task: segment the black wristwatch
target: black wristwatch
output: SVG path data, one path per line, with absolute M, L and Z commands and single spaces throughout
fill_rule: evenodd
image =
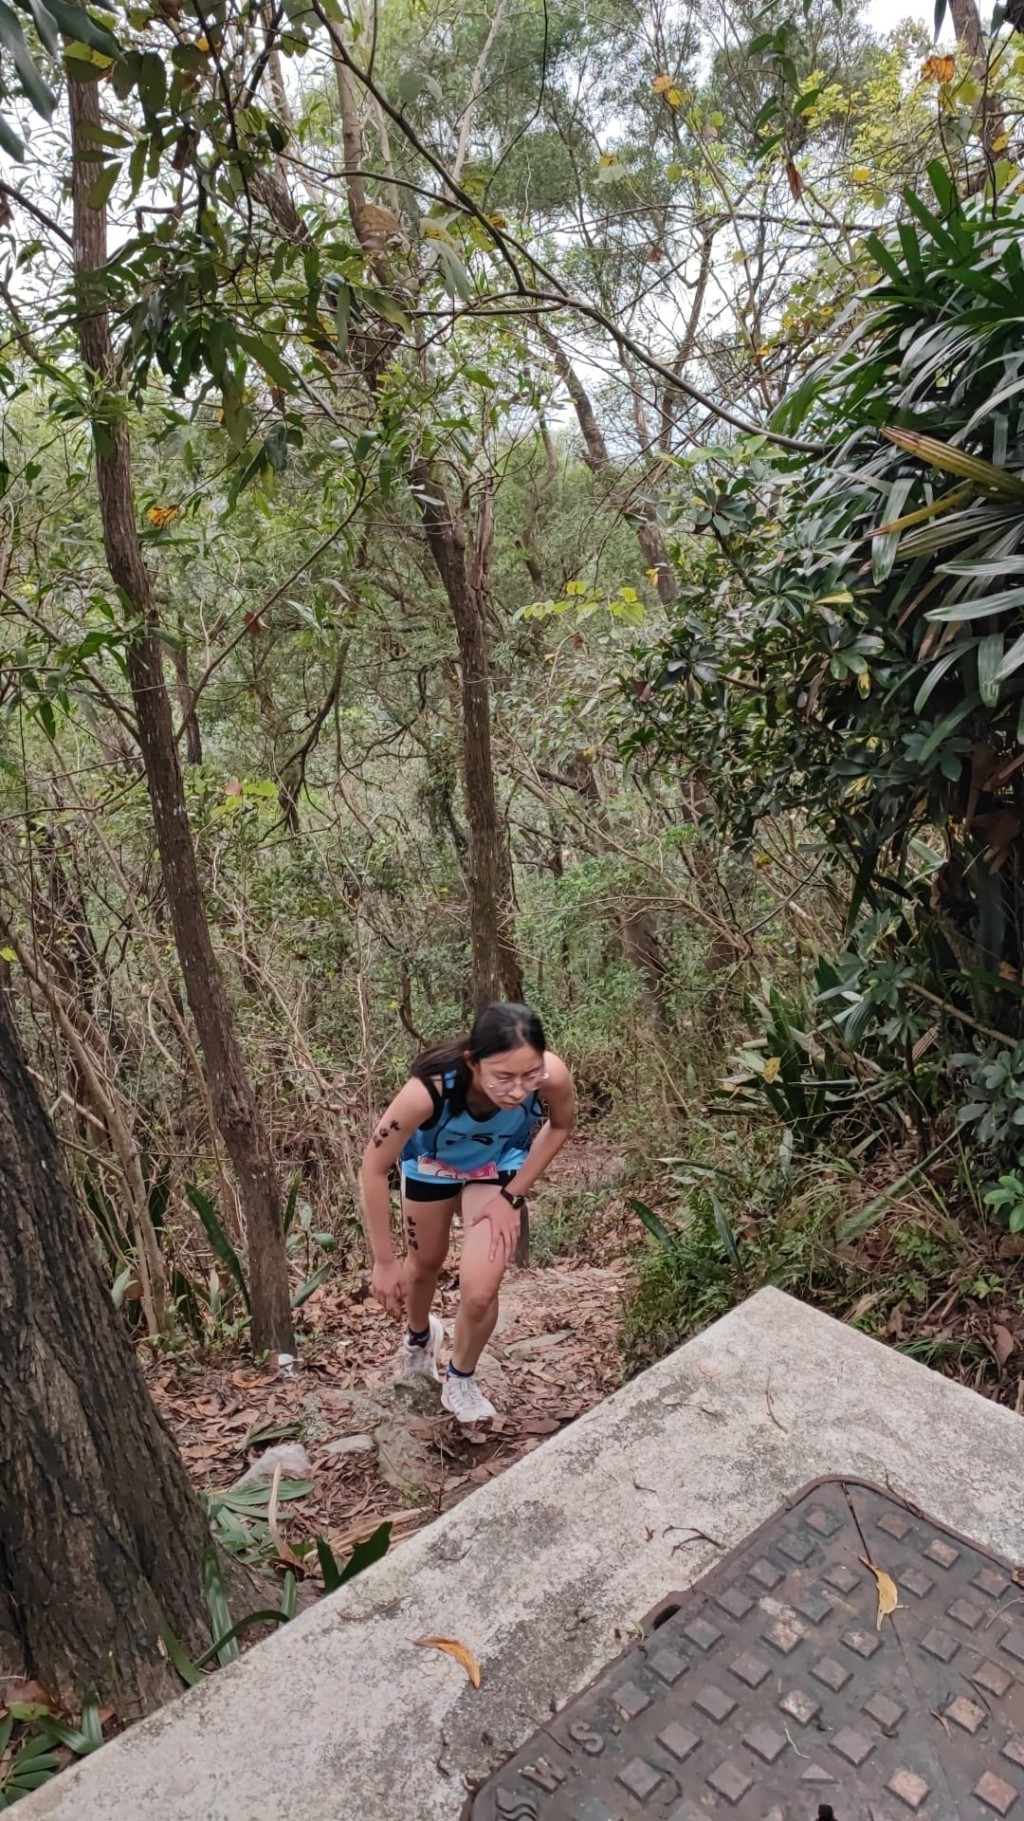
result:
M 526 1205 L 526 1200 L 525 1196 L 510 1193 L 506 1186 L 500 1186 L 499 1193 L 517 1212 L 522 1213 Z

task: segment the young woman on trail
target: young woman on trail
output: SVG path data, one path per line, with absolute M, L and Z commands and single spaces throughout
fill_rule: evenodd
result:
M 467 1038 L 429 1047 L 412 1065 L 411 1076 L 383 1115 L 364 1153 L 361 1180 L 365 1225 L 373 1256 L 373 1290 L 386 1312 L 408 1324 L 399 1362 L 399 1376 L 420 1373 L 438 1379 L 438 1354 L 444 1327 L 431 1310 L 439 1273 L 447 1255 L 452 1215 L 461 1207 L 463 1227 L 458 1308 L 451 1357 L 443 1383 L 442 1405 L 467 1427 L 489 1421 L 496 1413 L 475 1382 L 476 1366 L 497 1319 L 500 1282 L 516 1248 L 525 1196 L 570 1136 L 575 1112 L 572 1084 L 564 1063 L 547 1049 L 541 1021 L 527 1006 L 495 1003 L 479 1015 Z M 391 1235 L 389 1171 L 401 1161 L 403 1223 L 408 1247 L 404 1264 L 395 1257 Z

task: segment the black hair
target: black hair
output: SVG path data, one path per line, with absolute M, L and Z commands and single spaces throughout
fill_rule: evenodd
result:
M 423 1051 L 411 1065 L 411 1075 L 429 1086 L 434 1078 L 454 1071 L 456 1076 L 453 1097 L 457 1111 L 462 1108 L 471 1078 L 466 1056 L 478 1061 L 508 1052 L 521 1045 L 529 1045 L 543 1057 L 547 1046 L 544 1029 L 538 1014 L 526 1005 L 500 1002 L 489 1005 L 478 1015 L 469 1033 L 461 1038 L 435 1043 Z

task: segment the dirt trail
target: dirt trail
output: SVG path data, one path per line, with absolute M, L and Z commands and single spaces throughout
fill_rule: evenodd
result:
M 538 1215 L 537 1237 L 544 1240 L 543 1221 L 574 1197 L 587 1197 L 578 1249 L 588 1256 L 510 1272 L 504 1287 L 498 1328 L 481 1364 L 481 1380 L 501 1414 L 484 1443 L 473 1442 L 440 1410 L 435 1387 L 395 1388 L 393 1376 L 399 1333 L 369 1294 L 364 1269 L 326 1284 L 302 1310 L 304 1334 L 298 1370 L 287 1379 L 238 1357 L 153 1365 L 148 1373 L 151 1389 L 198 1486 L 219 1492 L 231 1487 L 266 1442 L 300 1441 L 313 1465 L 309 1495 L 282 1507 L 283 1535 L 292 1543 L 321 1533 L 339 1554 L 391 1517 L 395 1542 L 458 1501 L 614 1390 L 622 1378 L 617 1341 L 625 1268 L 621 1255 L 630 1221 L 613 1187 L 620 1161 L 611 1147 L 574 1145 L 560 1161 Z M 457 1296 L 457 1242 L 440 1286 L 440 1307 L 449 1343 Z

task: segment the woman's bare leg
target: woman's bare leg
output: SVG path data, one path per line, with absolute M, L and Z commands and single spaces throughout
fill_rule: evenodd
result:
M 424 1202 L 402 1198 L 403 1223 L 407 1247 L 405 1264 L 406 1318 L 410 1332 L 420 1333 L 427 1327 L 439 1274 L 448 1254 L 451 1220 L 460 1200 L 457 1193 L 446 1201 Z
M 494 1329 L 498 1314 L 500 1285 L 505 1269 L 505 1258 L 489 1259 L 492 1237 L 490 1222 L 485 1219 L 474 1226 L 472 1220 L 475 1212 L 496 1194 L 496 1184 L 490 1183 L 468 1185 L 462 1195 L 463 1232 L 460 1266 L 460 1294 L 451 1359 L 456 1370 L 463 1373 L 474 1372 L 481 1354 Z

